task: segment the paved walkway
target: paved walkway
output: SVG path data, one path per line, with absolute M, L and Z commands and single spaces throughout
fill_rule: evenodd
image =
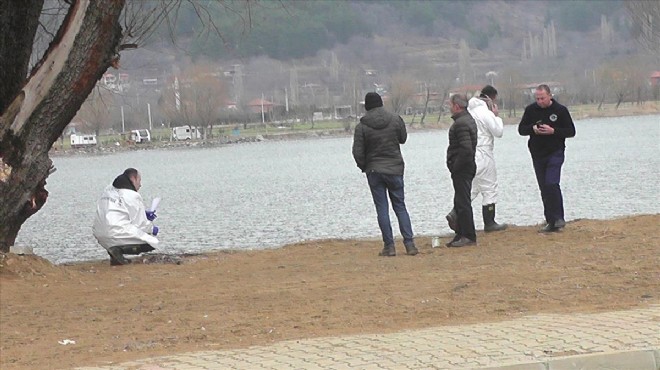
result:
M 443 327 L 386 334 L 362 335 L 286 341 L 272 345 L 233 350 L 197 352 L 145 359 L 111 366 L 78 368 L 81 370 L 122 370 L 129 369 L 152 370 L 233 369 L 477 369 L 537 370 L 582 369 L 660 370 L 660 305 L 654 305 L 647 308 L 595 314 L 556 315 L 552 314 L 537 315 L 504 322 Z

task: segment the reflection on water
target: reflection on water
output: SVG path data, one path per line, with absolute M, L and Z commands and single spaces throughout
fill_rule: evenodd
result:
M 96 200 L 105 186 L 127 167 L 137 167 L 142 173 L 142 195 L 148 205 L 154 196 L 163 197 L 156 222 L 161 229 L 161 249 L 166 252 L 195 252 L 219 249 L 271 248 L 302 240 L 331 238 L 379 237 L 374 209 L 365 177 L 356 167 L 351 155 L 352 137 L 232 145 L 220 148 L 177 150 L 149 150 L 101 156 L 53 158 L 58 170 L 48 180 L 49 200 L 41 211 L 26 222 L 19 235 L 17 245 L 32 245 L 35 253 L 57 263 L 108 257 L 90 234 Z M 609 218 L 623 215 L 660 212 L 658 203 L 659 183 L 660 116 L 645 116 L 576 121 L 577 137 L 567 140 L 566 160 L 562 180 L 567 220 L 579 218 Z M 449 233 L 443 217 L 451 207 L 453 192 L 445 161 L 447 130 L 411 133 L 402 150 L 406 161 L 406 199 L 416 235 L 428 235 Z M 542 206 L 526 144 L 526 138 L 518 136 L 515 126 L 507 126 L 503 139 L 495 141 L 500 191 L 497 212 L 497 221 L 522 225 L 537 224 L 543 220 Z M 474 204 L 477 227 L 482 226 L 479 198 Z

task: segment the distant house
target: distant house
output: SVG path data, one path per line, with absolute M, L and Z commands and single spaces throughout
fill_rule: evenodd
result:
M 238 108 L 237 102 L 232 100 L 226 100 L 224 104 L 224 109 L 233 110 L 237 110 Z
M 270 113 L 273 111 L 274 103 L 271 102 L 263 99 L 258 98 L 252 100 L 247 104 L 248 110 L 252 113 L 261 113 L 263 109 L 264 114 L 265 113 Z
M 547 85 L 550 89 L 552 94 L 555 95 L 560 94 L 563 90 L 563 85 L 559 82 L 552 81 L 548 82 L 540 82 L 532 83 L 528 84 L 518 85 L 518 88 L 522 90 L 524 95 L 533 97 L 536 89 L 539 85 L 543 84 Z
M 466 95 L 468 99 L 474 96 L 478 96 L 481 90 L 485 85 L 466 85 L 457 87 L 451 89 L 449 93 L 449 97 L 450 97 L 456 94 L 464 94 Z
M 653 71 L 650 76 L 650 80 L 651 86 L 660 86 L 660 71 Z

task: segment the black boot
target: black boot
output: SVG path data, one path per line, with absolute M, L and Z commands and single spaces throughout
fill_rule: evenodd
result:
M 455 231 L 453 232 L 458 232 L 458 225 L 457 214 L 455 209 L 452 209 L 449 214 L 446 215 L 446 219 L 451 230 Z
M 408 255 L 413 256 L 418 254 L 419 252 L 415 245 L 413 244 L 405 246 L 407 256 Z
M 386 257 L 396 256 L 395 246 L 394 245 L 390 246 L 385 246 L 381 252 L 379 252 L 379 256 L 388 256 Z
M 111 265 L 123 265 L 130 264 L 130 260 L 126 259 L 123 255 L 123 253 L 121 247 L 116 246 L 114 247 L 110 247 L 107 251 L 110 256 L 111 260 Z
M 140 245 L 125 245 L 120 247 L 123 254 L 136 255 L 137 255 L 155 250 L 155 249 L 148 244 L 142 244 Z
M 494 221 L 495 215 L 495 205 L 494 203 L 482 207 L 482 211 L 484 224 L 484 231 L 489 232 L 505 230 L 508 226 L 505 224 L 499 224 Z

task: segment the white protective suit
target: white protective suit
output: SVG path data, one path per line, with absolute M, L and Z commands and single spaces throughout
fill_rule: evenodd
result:
M 97 209 L 93 227 L 93 234 L 97 240 L 106 250 L 113 246 L 134 245 L 147 243 L 155 248 L 159 243 L 158 239 L 152 235 L 153 225 L 146 217 L 144 204 L 141 196 L 138 192 L 127 189 L 118 189 L 110 184 L 104 191 L 97 203 Z
M 497 178 L 496 167 L 493 150 L 494 148 L 494 137 L 501 138 L 503 134 L 503 121 L 492 112 L 485 101 L 475 96 L 468 101 L 468 111 L 474 119 L 478 130 L 476 151 L 475 155 L 476 169 L 476 174 L 473 180 L 471 197 L 473 201 L 480 192 L 483 198 L 482 202 L 482 206 L 497 203 Z

